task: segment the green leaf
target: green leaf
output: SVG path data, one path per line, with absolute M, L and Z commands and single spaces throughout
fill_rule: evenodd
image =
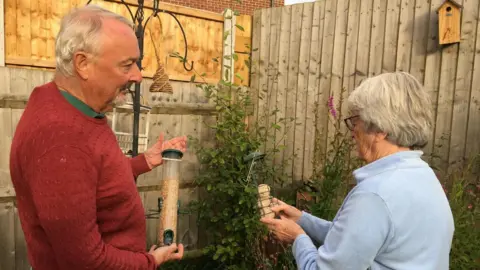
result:
M 228 30 L 224 32 L 223 38 L 224 42 L 228 37 L 230 34 L 230 30 L 229 32 Z
M 235 25 L 239 30 L 244 31 L 246 30 L 241 26 L 242 25 L 237 24 Z
M 232 56 L 235 61 L 238 61 L 238 55 L 237 54 L 233 54 Z
M 272 124 L 272 127 L 277 130 L 280 130 L 281 128 L 281 126 L 277 124 Z
M 214 62 L 217 62 L 218 64 L 218 58 L 212 58 L 213 63 Z
M 190 82 L 195 82 L 196 76 L 195 74 L 191 77 Z
M 236 77 L 240 79 L 242 82 L 243 80 L 243 79 L 239 73 L 236 73 L 235 76 Z

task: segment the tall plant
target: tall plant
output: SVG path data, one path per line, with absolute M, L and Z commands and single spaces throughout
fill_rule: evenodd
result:
M 223 269 L 259 269 L 278 264 L 278 257 L 266 258 L 264 251 L 264 239 L 267 235 L 266 229 L 260 222 L 260 215 L 257 204 L 258 192 L 258 184 L 280 178 L 277 173 L 277 166 L 273 162 L 273 154 L 280 146 L 269 134 L 274 130 L 287 129 L 290 121 L 283 119 L 277 119 L 278 110 L 272 110 L 267 113 L 259 113 L 260 118 L 267 117 L 276 121 L 259 121 L 248 127 L 245 120 L 253 113 L 252 95 L 257 95 L 247 88 L 236 85 L 231 79 L 231 65 L 223 64 L 222 78 L 218 84 L 210 84 L 205 81 L 206 74 L 200 74 L 195 70 L 191 81 L 202 80 L 196 87 L 202 89 L 208 99 L 215 104 L 216 123 L 207 127 L 211 130 L 216 142 L 211 146 L 207 146 L 201 143 L 198 139 L 191 137 L 189 139 L 201 165 L 200 171 L 195 183 L 202 192 L 201 200 L 191 203 L 192 210 L 198 211 L 202 234 L 207 235 L 208 244 L 204 250 L 206 254 L 220 263 Z M 256 170 L 252 171 L 251 161 L 248 157 L 253 153 L 262 152 L 263 148 L 265 156 L 264 161 L 256 165 Z M 225 61 L 238 61 L 238 57 L 233 54 L 224 56 Z M 228 41 L 233 29 L 225 30 L 224 41 Z M 182 62 L 186 60 L 176 52 L 173 57 L 179 58 Z M 251 69 L 252 61 L 246 60 L 247 66 Z M 266 149 L 266 144 L 274 145 L 273 149 Z M 231 25 L 242 31 L 243 27 L 237 25 Z M 240 74 L 235 74 L 236 78 L 241 78 Z
M 321 115 L 318 111 L 319 106 L 315 107 L 316 126 L 315 151 L 313 162 L 314 168 L 313 176 L 307 188 L 311 193 L 313 200 L 308 206 L 308 210 L 314 215 L 329 220 L 333 219 L 349 189 L 352 178 L 352 172 L 361 165 L 361 161 L 352 154 L 354 149 L 354 144 L 349 131 L 342 127 L 343 123 L 342 115 L 338 111 L 332 95 L 325 106 L 328 108 L 328 115 Z M 324 140 L 324 136 L 320 131 L 321 119 L 327 117 L 331 123 L 330 127 L 334 129 L 333 135 L 330 140 L 330 147 L 326 147 Z M 342 104 L 343 100 L 339 100 L 339 104 Z

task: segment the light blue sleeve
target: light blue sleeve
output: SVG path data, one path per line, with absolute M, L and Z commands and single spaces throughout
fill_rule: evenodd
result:
M 293 245 L 293 251 L 297 264 L 299 270 L 313 269 L 324 270 L 342 269 L 346 270 L 353 269 L 366 269 L 370 267 L 376 255 L 389 236 L 391 225 L 391 221 L 389 212 L 382 198 L 373 193 L 361 192 L 356 192 L 351 194 L 338 214 L 328 233 L 322 246 L 317 250 L 312 241 L 308 236 L 304 234 L 297 237 Z
M 323 243 L 328 232 L 332 226 L 332 222 L 321 219 L 310 214 L 302 211 L 302 215 L 297 223 L 300 225 L 307 235 L 319 243 Z

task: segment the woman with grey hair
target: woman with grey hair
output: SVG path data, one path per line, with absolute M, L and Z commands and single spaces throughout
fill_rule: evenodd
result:
M 447 198 L 441 185 L 429 165 L 421 159 L 423 153 L 419 149 L 426 145 L 432 126 L 431 104 L 427 93 L 414 77 L 404 72 L 382 74 L 365 80 L 348 98 L 348 107 L 351 114 L 345 121 L 354 138 L 359 157 L 368 164 L 352 172 L 358 184 L 348 194 L 333 221 L 329 221 L 318 218 L 275 199 L 280 204 L 272 209 L 281 219 L 261 219 L 268 226 L 276 238 L 284 242 L 293 243 L 293 252 L 299 269 L 399 269 L 445 270 L 449 269 L 449 255 L 454 229 L 453 217 Z M 318 249 L 312 240 L 321 244 Z

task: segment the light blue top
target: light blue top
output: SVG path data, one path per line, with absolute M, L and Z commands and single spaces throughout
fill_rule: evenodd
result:
M 320 219 L 304 212 L 298 222 L 308 235 L 303 234 L 294 239 L 293 252 L 299 269 L 342 270 L 358 269 L 363 270 L 369 268 L 373 270 L 387 269 L 404 270 L 449 270 L 449 255 L 454 229 L 453 215 L 443 189 L 431 168 L 421 158 L 423 151 L 403 151 L 380 159 L 354 171 L 357 184 L 346 197 L 333 222 Z M 321 244 L 317 250 L 312 239 Z

